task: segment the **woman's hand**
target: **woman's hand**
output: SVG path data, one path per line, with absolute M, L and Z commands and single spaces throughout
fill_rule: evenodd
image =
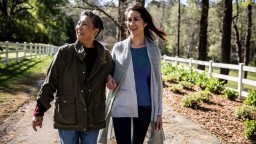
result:
M 35 127 L 39 127 L 42 128 L 43 116 L 34 116 L 32 119 L 32 126 L 35 131 L 37 131 L 37 128 Z
M 112 76 L 110 74 L 107 78 L 107 88 L 110 90 L 112 90 L 116 88 L 116 83 Z
M 155 124 L 155 128 L 156 130 L 160 130 L 162 127 L 162 119 L 161 115 L 158 115 L 157 118 L 157 120 Z

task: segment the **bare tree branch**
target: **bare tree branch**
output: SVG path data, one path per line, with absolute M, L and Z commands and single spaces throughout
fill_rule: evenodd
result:
M 106 15 L 109 19 L 110 18 L 119 29 L 122 29 L 122 27 L 118 22 L 117 20 L 116 20 L 104 10 L 98 6 L 88 2 L 89 1 L 83 0 L 83 2 L 84 2 L 88 5 L 95 8 Z

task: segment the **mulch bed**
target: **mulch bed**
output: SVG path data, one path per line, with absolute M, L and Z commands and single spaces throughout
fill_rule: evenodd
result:
M 202 89 L 198 88 L 194 91 L 183 90 L 184 94 L 177 94 L 172 92 L 167 88 L 173 83 L 165 83 L 164 95 L 168 97 L 170 101 L 170 105 L 172 106 L 174 110 L 183 115 L 194 122 L 200 124 L 204 128 L 216 136 L 225 143 L 247 143 L 249 144 L 256 143 L 246 139 L 244 135 L 244 131 L 243 120 L 239 119 L 234 116 L 235 109 L 242 106 L 242 100 L 231 101 L 226 98 L 223 98 L 219 95 L 211 94 L 211 99 L 209 103 L 201 103 L 198 107 L 194 109 L 187 107 L 182 106 L 180 101 L 183 96 L 200 90 Z

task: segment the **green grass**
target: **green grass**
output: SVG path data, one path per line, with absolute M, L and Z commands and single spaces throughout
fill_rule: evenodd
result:
M 44 78 L 46 74 L 49 65 L 52 59 L 51 55 L 48 57 L 36 58 L 32 59 L 28 59 L 22 60 L 18 62 L 17 63 L 13 61 L 7 65 L 3 64 L 0 64 L 0 103 L 5 101 L 7 95 L 11 93 L 14 93 L 18 91 L 22 91 L 26 92 L 29 90 L 28 86 L 33 86 L 36 81 Z

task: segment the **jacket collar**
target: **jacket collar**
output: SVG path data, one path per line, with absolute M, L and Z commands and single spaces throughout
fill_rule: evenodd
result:
M 79 41 L 76 41 L 75 44 L 75 52 L 78 57 L 81 61 L 83 61 L 87 54 L 84 49 L 82 45 Z M 104 48 L 101 43 L 97 42 L 99 41 L 94 40 L 94 44 L 95 48 L 97 48 L 98 53 L 98 57 L 103 57 L 104 53 Z

